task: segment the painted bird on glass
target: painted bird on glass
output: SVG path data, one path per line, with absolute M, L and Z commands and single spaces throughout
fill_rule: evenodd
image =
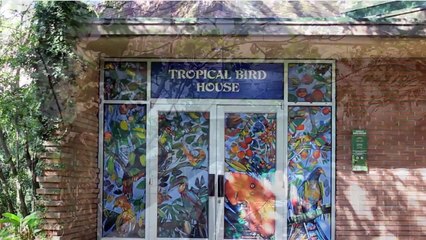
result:
M 298 200 L 300 201 L 293 201 L 291 202 L 293 209 L 293 211 L 296 215 L 303 214 L 314 211 L 321 207 L 323 203 L 324 193 L 324 187 L 320 179 L 321 175 L 325 175 L 324 168 L 318 167 L 314 169 L 302 183 L 297 190 Z M 313 240 L 328 240 L 327 236 L 326 236 L 321 228 L 318 224 L 317 219 L 313 219 L 306 222 L 292 224 L 289 235 L 289 239 L 292 240 L 306 239 Z
M 125 195 L 124 195 L 117 198 L 114 203 L 114 207 L 118 207 L 122 209 L 122 212 L 118 215 L 115 223 L 116 225 L 117 232 L 118 232 L 120 236 L 126 236 L 134 230 L 136 226 L 136 216 L 128 199 Z
M 303 212 L 309 212 L 307 211 L 315 210 L 322 205 L 323 198 L 324 194 L 324 188 L 319 179 L 321 175 L 325 174 L 324 170 L 320 167 L 316 167 L 308 176 L 306 180 L 302 182 L 301 186 L 298 189 L 298 195 L 303 200 L 302 204 Z
M 204 214 L 206 210 L 201 201 L 198 195 L 193 188 L 189 188 L 188 183 L 188 179 L 184 176 L 179 176 L 176 180 L 172 187 L 178 186 L 178 192 L 180 193 L 184 209 L 190 214 L 191 219 L 196 220 L 196 226 L 193 230 L 191 225 L 184 228 L 189 232 L 185 232 L 191 235 L 191 237 L 200 237 L 202 238 L 207 236 L 207 231 L 206 226 L 207 220 Z

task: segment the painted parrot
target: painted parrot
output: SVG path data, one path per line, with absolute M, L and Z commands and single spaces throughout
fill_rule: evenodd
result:
M 197 222 L 198 229 L 192 229 L 188 226 L 183 226 L 190 231 L 186 233 L 192 235 L 195 237 L 207 237 L 207 233 L 206 226 L 207 220 L 204 214 L 205 209 L 206 210 L 197 194 L 196 194 L 192 188 L 190 189 L 188 185 L 188 180 L 186 176 L 179 176 L 173 185 L 173 187 L 177 186 L 182 200 L 183 206 L 189 213 L 191 218 Z
M 307 212 L 312 210 L 316 210 L 319 207 L 321 207 L 324 194 L 324 188 L 322 184 L 319 180 L 320 176 L 325 173 L 321 167 L 317 167 L 309 174 L 306 180 L 302 182 L 301 186 L 298 189 L 298 194 L 302 202 L 302 206 L 303 212 Z
M 240 217 L 247 221 L 249 229 L 264 239 L 271 239 L 275 233 L 275 195 L 266 183 L 266 181 L 261 181 L 247 174 L 241 173 L 232 173 L 228 175 L 225 184 L 225 195 L 230 204 L 234 206 L 240 204 L 244 205 L 245 210 L 244 213 L 240 214 Z
M 319 208 L 321 208 L 324 195 L 324 188 L 322 184 L 319 179 L 321 175 L 325 175 L 325 171 L 320 167 L 314 169 L 302 183 L 297 190 L 298 200 L 292 199 L 291 202 L 294 214 L 297 215 L 304 216 L 301 214 L 306 214 L 308 215 Z M 305 222 L 293 223 L 290 229 L 289 238 L 287 239 L 294 240 L 304 239 L 315 240 L 319 239 L 322 240 L 328 240 L 327 236 L 324 233 L 321 228 L 318 224 L 316 219 L 312 219 Z

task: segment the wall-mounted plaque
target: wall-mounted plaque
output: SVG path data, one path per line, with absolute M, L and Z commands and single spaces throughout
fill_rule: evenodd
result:
M 368 146 L 367 135 L 367 131 L 365 130 L 353 130 L 352 135 L 352 170 L 355 171 L 368 171 L 367 162 L 367 150 Z

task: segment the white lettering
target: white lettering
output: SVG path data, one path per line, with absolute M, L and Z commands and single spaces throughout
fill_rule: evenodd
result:
M 232 92 L 239 92 L 240 88 L 239 90 L 239 84 L 235 83 L 232 83 Z
M 235 71 L 236 75 L 236 79 L 244 79 L 245 78 L 244 75 L 244 70 L 237 70 Z
M 168 71 L 171 76 L 171 79 L 175 79 L 175 73 L 178 71 L 174 69 L 172 69 Z
M 180 79 L 184 78 L 185 72 L 187 71 L 183 70 L 178 70 L 178 79 Z
M 205 86 L 206 84 L 205 88 L 207 92 L 212 92 L 215 88 L 215 84 L 213 83 L 206 83 Z
M 186 78 L 187 78 L 191 79 L 195 77 L 195 73 L 194 70 L 190 70 L 186 72 Z
M 197 70 L 196 73 L 196 79 L 200 79 L 202 77 L 200 76 L 205 76 L 205 71 L 207 70 Z
M 205 90 L 205 86 L 204 88 L 205 84 L 206 83 L 197 83 L 197 92 L 204 92 Z
M 228 70 L 208 70 L 204 69 L 196 70 L 172 69 L 168 70 L 171 79 L 189 79 L 187 80 L 196 79 L 202 79 L 217 80 L 219 79 L 224 80 L 228 80 L 232 79 L 230 74 Z M 236 69 L 235 72 L 235 79 L 239 80 L 246 79 L 263 80 L 267 78 L 267 72 L 264 70 L 252 70 Z
M 260 70 L 258 71 L 259 75 L 259 79 L 262 80 L 266 79 L 267 76 L 266 71 L 262 70 Z
M 223 83 L 219 82 L 213 83 L 209 82 L 211 83 L 197 83 L 196 88 L 198 93 L 199 92 L 239 92 L 239 83 L 232 83 L 226 82 L 228 83 Z

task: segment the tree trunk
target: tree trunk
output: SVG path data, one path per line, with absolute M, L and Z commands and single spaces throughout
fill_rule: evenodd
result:
M 11 199 L 9 187 L 7 181 L 5 177 L 2 169 L 0 167 L 0 180 L 3 191 L 4 191 L 5 199 L 7 203 L 7 207 L 9 212 L 14 213 L 15 211 L 15 207 L 14 207 L 12 199 Z
M 36 180 L 36 173 L 37 159 L 35 158 L 31 158 L 29 147 L 29 143 L 28 140 L 26 140 L 25 145 L 25 151 L 24 156 L 26 160 L 27 166 L 30 171 L 31 175 L 32 189 L 32 211 L 35 211 L 35 207 L 36 191 L 39 187 L 39 183 Z
M 17 179 L 19 179 L 18 172 L 14 162 L 13 161 L 12 156 L 7 145 L 6 137 L 2 128 L 0 126 L 0 146 L 3 150 L 6 158 L 6 162 L 9 166 L 11 169 L 12 175 Z M 28 214 L 28 209 L 25 201 L 25 197 L 24 193 L 21 188 L 19 182 L 17 182 L 16 187 L 17 193 L 19 200 L 19 207 L 20 211 L 23 216 L 27 216 Z

